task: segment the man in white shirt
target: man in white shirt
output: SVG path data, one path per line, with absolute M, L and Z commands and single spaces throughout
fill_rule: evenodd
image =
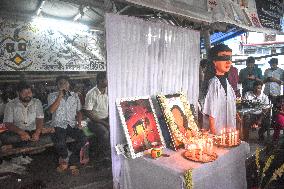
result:
M 105 158 L 109 156 L 110 154 L 110 140 L 109 135 L 108 106 L 107 84 L 107 80 L 106 73 L 104 72 L 99 72 L 96 78 L 96 87 L 93 88 L 86 94 L 84 112 L 85 114 L 90 120 L 89 124 L 88 122 L 88 127 L 94 134 L 97 138 L 103 154 Z
M 52 125 L 55 130 L 54 134 L 52 137 L 56 149 L 59 156 L 59 166 L 57 167 L 57 171 L 61 172 L 66 170 L 68 168 L 68 164 L 71 164 L 70 169 L 78 171 L 76 167 L 80 160 L 80 152 L 82 148 L 87 142 L 87 140 L 83 133 L 81 129 L 81 125 L 82 115 L 80 111 L 81 109 L 81 103 L 79 98 L 77 94 L 73 92 L 70 92 L 70 85 L 68 76 L 63 75 L 57 77 L 56 81 L 58 92 L 55 92 L 48 95 L 48 100 L 49 110 L 52 115 Z M 66 141 L 67 136 L 69 136 L 74 139 L 75 139 L 75 143 L 72 148 L 72 153 L 69 157 Z
M 269 62 L 271 68 L 265 70 L 264 75 L 264 81 L 265 85 L 264 90 L 264 94 L 266 94 L 274 105 L 275 101 L 275 100 L 277 96 L 281 95 L 281 84 L 283 83 L 284 77 L 284 72 L 281 68 L 277 67 L 278 65 L 278 59 L 276 58 L 272 58 Z
M 3 121 L 8 131 L 1 134 L 1 141 L 5 144 L 18 144 L 16 143 L 26 144 L 27 141 L 31 141 L 35 142 L 39 140 L 42 131 L 44 120 L 44 116 L 42 104 L 40 100 L 33 98 L 32 87 L 26 82 L 22 80 L 17 87 L 18 97 L 14 99 L 7 103 L 5 108 Z
M 270 109 L 268 96 L 263 93 L 262 94 L 262 89 L 263 83 L 260 81 L 255 81 L 253 85 L 253 91 L 247 91 L 243 99 L 249 101 L 253 103 L 258 103 L 263 108 L 261 109 L 253 112 L 250 116 L 249 121 L 246 120 L 246 126 L 244 129 L 244 138 L 247 139 L 249 138 L 249 128 L 254 125 L 259 126 L 260 128 L 258 132 L 259 138 L 259 140 L 264 140 L 264 132 L 268 129 L 270 122 L 269 124 L 270 118 Z

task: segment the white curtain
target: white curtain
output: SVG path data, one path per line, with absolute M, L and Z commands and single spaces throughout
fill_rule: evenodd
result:
M 198 98 L 199 67 L 200 53 L 200 35 L 198 31 L 175 27 L 161 23 L 156 23 L 144 21 L 140 19 L 130 17 L 111 14 L 106 14 L 106 34 L 107 56 L 107 62 L 109 102 L 110 133 L 112 150 L 112 165 L 114 188 L 118 188 L 121 171 L 121 167 L 124 160 L 122 156 L 117 156 L 115 150 L 115 145 L 125 142 L 124 134 L 119 119 L 115 101 L 117 98 L 163 94 L 173 93 L 183 91 L 187 96 L 190 103 L 196 105 Z

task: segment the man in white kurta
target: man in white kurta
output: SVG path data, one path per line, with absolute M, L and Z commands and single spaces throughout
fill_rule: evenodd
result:
M 226 95 L 225 91 L 218 78 L 215 76 L 209 81 L 209 85 L 208 92 L 206 96 L 204 106 L 203 113 L 214 118 L 215 120 L 215 125 L 216 133 L 214 134 L 220 134 L 221 129 L 226 128 L 236 128 L 236 99 L 234 91 L 228 81 L 226 81 L 227 83 L 227 93 Z

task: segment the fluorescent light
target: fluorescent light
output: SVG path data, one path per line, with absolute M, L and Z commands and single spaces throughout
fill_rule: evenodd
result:
M 36 12 L 37 17 L 38 16 L 42 10 L 44 3 L 45 5 L 45 0 L 42 0 Z
M 32 22 L 32 24 L 34 24 L 40 28 L 56 28 L 57 30 L 66 31 L 83 30 L 87 30 L 90 28 L 86 25 L 83 25 L 83 24 L 66 21 L 62 20 L 56 19 L 47 18 L 35 17 Z

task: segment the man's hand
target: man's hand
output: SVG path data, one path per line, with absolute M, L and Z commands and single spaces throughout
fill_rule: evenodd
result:
M 77 124 L 77 128 L 82 129 L 83 128 L 81 124 Z
M 283 83 L 279 80 L 273 77 L 270 77 L 270 81 L 273 82 L 275 82 L 279 84 L 280 85 Z
M 256 123 L 260 128 L 262 122 L 262 118 L 261 118 L 257 120 Z
M 67 90 L 68 92 L 69 87 L 69 83 L 66 81 L 62 81 L 60 82 L 59 82 L 58 86 L 59 92 L 59 96 L 63 97 L 65 94 L 64 94 Z
M 255 80 L 257 78 L 253 75 L 251 75 L 247 77 L 249 78 L 247 79 L 251 80 Z
M 31 141 L 38 141 L 40 136 L 40 132 L 36 131 L 32 136 Z
M 24 131 L 19 134 L 22 141 L 27 141 L 31 139 L 29 134 L 26 132 Z

